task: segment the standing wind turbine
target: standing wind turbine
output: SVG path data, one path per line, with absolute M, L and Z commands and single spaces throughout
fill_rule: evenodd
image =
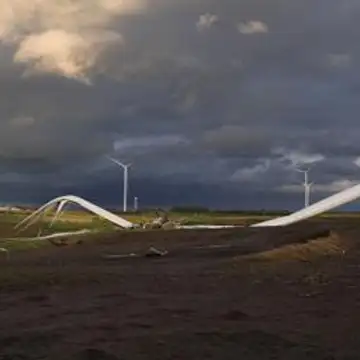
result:
M 310 198 L 311 186 L 314 184 L 309 182 L 309 172 L 311 168 L 310 166 L 304 169 L 299 168 L 295 168 L 295 170 L 299 172 L 304 173 L 304 206 L 305 208 L 309 206 L 310 204 Z
M 123 168 L 124 172 L 123 183 L 123 211 L 124 213 L 127 212 L 127 208 L 128 190 L 128 170 L 131 165 L 132 164 L 125 164 L 111 157 L 107 157 L 108 159 L 117 165 Z
M 138 210 L 138 198 L 136 195 L 134 198 L 134 211 L 137 212 Z

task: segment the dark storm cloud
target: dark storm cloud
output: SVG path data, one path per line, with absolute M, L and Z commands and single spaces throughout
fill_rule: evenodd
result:
M 226 125 L 219 128 L 217 128 L 205 132 L 201 141 L 202 148 L 211 150 L 216 156 L 225 157 L 245 158 L 248 157 L 255 158 L 264 156 L 270 153 L 272 147 L 276 142 L 275 138 L 277 134 L 271 133 L 268 129 L 264 131 L 255 127 L 251 128 L 252 127 Z
M 210 194 L 215 186 L 219 195 L 216 203 L 229 201 L 228 190 L 240 199 L 246 194 L 256 202 L 267 191 L 270 200 L 280 186 L 297 183 L 299 175 L 284 165 L 284 155 L 295 154 L 301 161 L 320 154 L 324 159 L 313 169 L 318 183 L 329 184 L 338 180 L 355 180 L 358 168 L 352 163 L 360 154 L 358 142 L 360 103 L 360 46 L 358 42 L 360 6 L 354 1 L 339 2 L 334 0 L 298 1 L 271 0 L 221 1 L 153 0 L 147 7 L 145 2 L 137 2 L 135 12 L 130 0 L 126 1 L 129 7 L 124 13 L 104 0 L 94 1 L 100 8 L 93 8 L 83 1 L 78 3 L 82 16 L 63 18 L 57 2 L 48 2 L 41 12 L 45 17 L 35 25 L 28 18 L 30 2 L 16 3 L 16 22 L 1 15 L 0 46 L 0 178 L 1 184 L 17 183 L 54 192 L 72 189 L 79 192 L 82 186 L 106 197 L 100 187 L 104 178 L 114 181 L 122 174 L 103 157 L 108 154 L 133 163 L 132 178 L 139 184 L 151 183 L 153 193 L 157 183 L 160 189 L 167 184 L 185 192 L 184 200 L 192 201 L 191 184 L 201 184 Z M 12 2 L 0 0 L 0 6 L 12 6 Z M 54 22 L 62 32 L 50 31 Z

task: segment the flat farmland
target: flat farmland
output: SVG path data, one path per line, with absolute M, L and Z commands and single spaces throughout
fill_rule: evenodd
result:
M 360 245 L 360 225 L 357 218 L 319 219 L 284 228 L 262 229 L 245 228 L 213 230 L 126 231 L 102 232 L 87 236 L 81 241 L 59 247 L 52 244 L 10 253 L 10 258 L 0 258 L 0 359 L 114 359 L 295 359 L 359 359 L 360 347 L 357 335 L 360 329 L 360 316 L 358 310 L 360 303 Z M 150 256 L 148 249 L 152 246 L 164 252 L 165 256 Z

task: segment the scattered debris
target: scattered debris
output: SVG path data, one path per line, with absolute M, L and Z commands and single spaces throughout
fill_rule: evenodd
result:
M 162 210 L 158 210 L 157 212 L 156 210 L 156 218 L 150 222 L 145 223 L 142 225 L 143 229 L 173 229 L 178 228 L 178 223 L 175 222 L 170 220 L 169 219 L 168 213 L 166 211 Z M 161 214 L 160 215 L 160 211 L 163 213 Z
M 10 258 L 10 254 L 8 249 L 4 248 L 0 248 L 0 252 L 5 254 L 6 260 L 9 260 Z
M 157 257 L 166 255 L 169 252 L 166 250 L 160 250 L 152 246 L 143 254 L 136 253 L 120 254 L 108 254 L 102 255 L 102 258 L 107 259 L 113 260 L 126 258 L 135 257 Z
M 131 253 L 127 254 L 106 254 L 102 256 L 105 259 L 119 259 L 131 257 L 135 257 L 139 256 L 138 254 L 134 253 Z
M 165 250 L 161 250 L 154 248 L 156 247 L 151 246 L 146 253 L 145 256 L 148 257 L 163 256 L 167 254 L 169 252 Z
M 51 238 L 47 239 L 51 244 L 55 246 L 60 247 L 68 246 L 69 244 L 69 239 L 67 238 L 61 238 L 56 240 Z

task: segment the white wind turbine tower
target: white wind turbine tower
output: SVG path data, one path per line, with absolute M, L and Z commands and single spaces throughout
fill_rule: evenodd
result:
M 304 184 L 303 182 L 304 188 L 304 206 L 305 208 L 309 206 L 310 204 L 310 198 L 311 186 L 314 184 L 309 182 L 309 172 L 311 168 L 309 165 L 308 167 L 304 168 L 300 168 L 296 167 L 295 170 L 304 174 Z
M 127 208 L 128 192 L 128 170 L 131 165 L 132 164 L 125 164 L 111 157 L 107 157 L 108 159 L 117 165 L 123 168 L 124 172 L 123 181 L 123 211 L 124 213 L 127 212 Z
M 134 198 L 134 211 L 137 212 L 138 210 L 138 198 L 136 195 Z

